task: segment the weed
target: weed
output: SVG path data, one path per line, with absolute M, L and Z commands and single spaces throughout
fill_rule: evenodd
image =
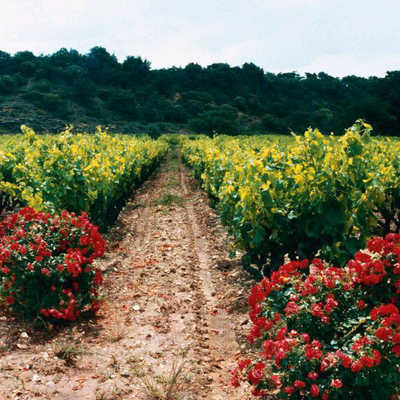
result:
M 122 392 L 121 390 L 116 387 L 112 387 L 111 390 L 106 393 L 104 392 L 97 393 L 96 398 L 96 400 L 116 400 L 121 398 Z
M 145 208 L 147 206 L 144 204 L 140 203 L 136 203 L 134 204 L 130 207 L 134 210 L 141 208 Z
M 150 366 L 146 368 L 140 360 L 139 360 L 134 356 L 127 360 L 131 367 L 132 368 L 133 376 L 137 377 L 142 383 L 144 388 L 144 393 L 148 400 L 176 400 L 180 399 L 186 387 L 190 382 L 189 369 L 186 360 L 182 357 L 174 357 L 170 369 L 166 374 L 160 375 L 156 374 Z
M 110 327 L 110 331 L 107 336 L 107 339 L 112 343 L 114 343 L 118 342 L 124 338 L 128 333 L 128 327 L 126 326 L 126 322 L 121 316 L 117 316 L 114 320 L 114 322 Z
M 73 343 L 70 339 L 66 339 L 65 341 L 59 342 L 56 346 L 55 353 L 56 357 L 57 357 L 63 360 L 67 363 L 73 363 L 76 359 L 77 358 L 85 354 L 89 354 L 89 351 Z
M 162 187 L 166 188 L 167 189 L 171 189 L 178 188 L 180 185 L 179 181 L 175 179 L 167 179 L 162 183 Z
M 176 205 L 181 206 L 186 200 L 186 199 L 178 195 L 170 193 L 162 193 L 155 202 L 157 206 L 158 205 L 169 205 L 167 206 Z

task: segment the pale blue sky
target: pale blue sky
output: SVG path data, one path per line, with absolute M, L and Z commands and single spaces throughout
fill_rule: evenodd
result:
M 383 76 L 387 70 L 400 69 L 400 0 L 184 0 L 0 0 L 0 49 L 12 53 L 22 50 L 29 50 L 35 53 L 51 53 L 62 47 L 74 48 L 84 53 L 96 45 L 105 47 L 122 61 L 128 55 L 140 55 L 150 60 L 153 68 L 183 66 L 190 62 L 206 65 L 216 62 L 227 62 L 236 66 L 250 61 L 271 72 L 299 71 L 299 73 L 324 71 L 335 76 L 355 75 L 368 76 L 374 75 Z

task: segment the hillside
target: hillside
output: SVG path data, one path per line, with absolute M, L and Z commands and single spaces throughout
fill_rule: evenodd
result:
M 27 50 L 13 55 L 0 51 L 0 132 L 14 133 L 19 131 L 20 124 L 26 124 L 41 132 L 56 132 L 71 124 L 81 130 L 93 130 L 99 123 L 121 132 L 145 132 L 154 135 L 166 132 L 188 131 L 210 134 L 216 132 L 232 134 L 301 132 L 311 125 L 325 132 L 341 133 L 358 118 L 363 118 L 373 125 L 377 134 L 398 135 L 400 131 L 400 71 L 388 72 L 385 78 L 366 78 L 351 76 L 340 79 L 332 77 L 324 73 L 300 75 L 295 73 L 272 74 L 251 63 L 247 63 L 240 67 L 232 67 L 227 64 L 215 64 L 205 67 L 196 64 L 166 69 L 151 69 L 150 62 L 139 57 L 128 57 L 121 63 L 104 48 L 95 47 L 87 54 L 81 54 L 74 50 L 62 49 L 53 54 L 36 56 Z

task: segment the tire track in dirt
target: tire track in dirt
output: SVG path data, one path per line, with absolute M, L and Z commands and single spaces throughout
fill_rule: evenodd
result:
M 213 379 L 213 384 L 209 386 L 208 398 L 217 399 L 225 399 L 227 394 L 234 395 L 229 387 L 229 378 L 225 375 L 228 370 L 227 365 L 233 361 L 240 351 L 239 345 L 236 341 L 235 331 L 234 326 L 225 310 L 217 309 L 218 303 L 216 297 L 216 289 L 213 282 L 211 274 L 216 272 L 211 270 L 212 261 L 205 250 L 207 246 L 205 242 L 206 237 L 197 221 L 198 217 L 192 204 L 190 202 L 185 205 L 187 211 L 193 238 L 194 246 L 199 263 L 199 274 L 202 284 L 202 289 L 206 300 L 205 313 L 209 328 L 208 331 L 211 361 L 214 368 L 210 374 Z M 188 170 L 184 169 L 181 173 L 181 183 L 184 194 L 190 198 L 190 193 L 186 183 Z M 215 369 L 223 369 L 224 373 L 216 372 Z

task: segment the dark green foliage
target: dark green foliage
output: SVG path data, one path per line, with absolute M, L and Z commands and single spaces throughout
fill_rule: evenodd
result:
M 17 85 L 17 84 L 14 79 L 11 76 L 7 75 L 3 75 L 5 76 L 0 77 L 0 94 L 7 95 L 7 94 L 11 94 L 15 89 Z
M 110 109 L 129 119 L 137 118 L 138 113 L 137 110 L 137 104 L 135 95 L 131 92 L 127 90 L 120 89 L 118 90 L 109 91 L 109 95 L 107 97 L 107 104 Z
M 223 132 L 226 134 L 231 135 L 240 134 L 240 128 L 237 119 L 238 116 L 237 111 L 233 106 L 224 105 L 198 115 L 198 118 L 192 119 L 189 123 L 189 128 L 198 133 L 203 133 L 212 136 L 214 133 Z
M 95 47 L 87 54 L 80 54 L 76 50 L 63 48 L 51 55 L 36 56 L 27 50 L 13 55 L 0 51 L 0 94 L 2 101 L 15 100 L 19 96 L 50 114 L 64 119 L 64 123 L 88 123 L 95 119 L 119 123 L 156 124 L 163 123 L 176 124 L 177 128 L 210 135 L 216 132 L 224 134 L 281 133 L 288 134 L 292 131 L 300 133 L 309 126 L 318 127 L 324 133 L 334 132 L 340 135 L 356 118 L 364 118 L 373 125 L 377 134 L 400 135 L 400 71 L 391 71 L 383 78 L 349 76 L 341 79 L 332 77 L 325 73 L 300 75 L 295 72 L 272 74 L 251 63 L 246 63 L 241 67 L 233 67 L 224 63 L 217 63 L 205 67 L 192 63 L 183 68 L 175 67 L 152 71 L 150 61 L 131 55 L 121 63 L 103 47 Z M 16 127 L 25 121 L 21 120 Z
M 49 111 L 56 111 L 62 106 L 62 101 L 60 95 L 51 93 L 45 93 L 35 90 L 31 90 L 26 92 L 24 97 L 28 100 L 35 104 L 39 108 Z

